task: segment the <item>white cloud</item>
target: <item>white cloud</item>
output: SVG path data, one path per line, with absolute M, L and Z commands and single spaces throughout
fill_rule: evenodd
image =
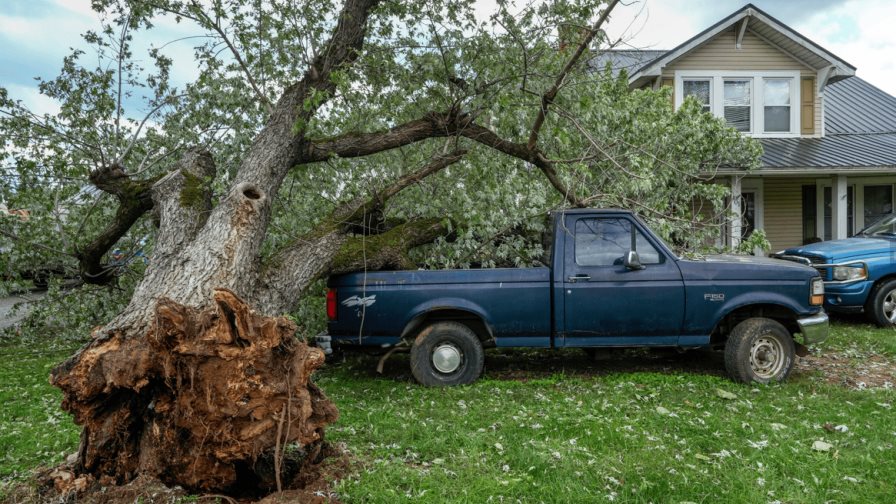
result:
M 57 114 L 60 110 L 60 106 L 58 102 L 53 99 L 41 94 L 36 87 L 26 86 L 15 84 L 5 86 L 9 93 L 9 97 L 15 100 L 20 100 L 29 110 L 38 115 L 48 114 L 53 115 Z
M 795 28 L 844 60 L 857 67 L 857 75 L 892 95 L 896 96 L 896 63 L 893 58 L 896 53 L 896 33 L 893 29 L 892 20 L 896 18 L 896 4 L 890 0 L 850 0 L 844 4 L 816 14 L 799 23 Z

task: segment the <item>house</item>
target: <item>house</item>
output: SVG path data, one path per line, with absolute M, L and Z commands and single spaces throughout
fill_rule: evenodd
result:
M 759 140 L 764 149 L 761 169 L 746 173 L 730 167 L 719 172 L 717 179 L 731 185 L 731 212 L 737 216 L 726 229 L 725 244 L 735 245 L 755 229 L 764 229 L 774 251 L 812 241 L 846 238 L 893 209 L 896 180 L 896 99 L 855 75 L 856 68 L 750 3 L 675 48 L 667 51 L 608 51 L 595 62 L 603 66 L 609 61 L 615 70 L 626 68 L 631 89 L 672 87 L 675 107 L 679 107 L 685 97 L 692 96 L 704 105 L 706 111 L 726 120 L 732 127 Z

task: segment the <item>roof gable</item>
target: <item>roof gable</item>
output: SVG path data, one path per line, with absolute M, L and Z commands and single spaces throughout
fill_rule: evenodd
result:
M 638 86 L 660 76 L 664 67 L 676 60 L 707 43 L 721 33 L 734 28 L 740 40 L 747 31 L 787 54 L 805 66 L 824 74 L 823 80 L 835 80 L 855 74 L 855 67 L 851 65 L 754 6 L 748 4 L 675 48 L 655 58 L 630 74 L 630 83 Z

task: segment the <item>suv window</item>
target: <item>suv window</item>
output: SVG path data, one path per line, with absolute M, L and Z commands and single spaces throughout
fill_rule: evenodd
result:
M 631 221 L 623 218 L 597 218 L 595 219 L 581 219 L 576 221 L 575 232 L 575 256 L 576 264 L 580 266 L 605 266 L 622 265 L 626 253 L 631 249 Z M 636 249 L 643 265 L 662 263 L 663 257 L 650 243 L 641 232 L 635 229 L 636 239 Z

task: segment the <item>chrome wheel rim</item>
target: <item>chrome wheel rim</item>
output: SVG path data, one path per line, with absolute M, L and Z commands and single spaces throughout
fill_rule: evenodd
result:
M 454 372 L 460 367 L 463 355 L 460 349 L 456 346 L 450 343 L 442 343 L 433 350 L 432 357 L 432 363 L 435 369 L 440 372 L 445 374 Z
M 753 371 L 757 376 L 763 379 L 772 379 L 779 375 L 783 369 L 785 364 L 785 352 L 783 346 L 779 340 L 771 337 L 764 336 L 756 339 L 751 347 L 750 358 L 750 364 Z
M 891 323 L 896 324 L 896 290 L 890 290 L 884 298 L 883 305 L 882 307 L 884 315 Z

